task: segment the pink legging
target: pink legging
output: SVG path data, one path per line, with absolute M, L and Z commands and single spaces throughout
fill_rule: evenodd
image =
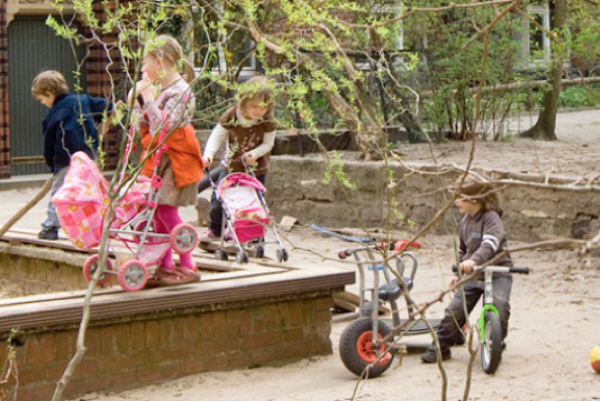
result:
M 154 230 L 158 233 L 170 233 L 173 228 L 182 222 L 182 221 L 178 214 L 178 207 L 160 204 L 157 207 L 154 218 Z M 180 254 L 180 265 L 188 269 L 192 270 L 194 269 L 194 265 L 191 252 L 184 254 Z M 174 266 L 171 249 L 164 256 L 161 261 L 161 266 L 168 270 L 173 270 Z

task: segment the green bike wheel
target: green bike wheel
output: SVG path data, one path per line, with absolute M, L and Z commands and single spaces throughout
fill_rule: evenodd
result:
M 482 341 L 481 356 L 483 370 L 488 374 L 493 374 L 497 369 L 501 361 L 502 347 L 502 331 L 500 319 L 498 315 L 492 311 L 486 311 L 484 317 L 484 337 Z

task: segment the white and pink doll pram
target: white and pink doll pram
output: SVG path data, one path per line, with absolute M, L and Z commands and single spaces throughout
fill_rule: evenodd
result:
M 119 285 L 126 291 L 137 291 L 145 287 L 148 280 L 154 278 L 159 263 L 165 254 L 173 250 L 179 254 L 189 253 L 196 247 L 198 240 L 197 232 L 191 225 L 184 223 L 178 225 L 168 234 L 153 233 L 152 224 L 157 205 L 156 200 L 163 182 L 157 172 L 161 156 L 167 149 L 165 145 L 161 146 L 155 154 L 154 170 L 151 178 L 141 176 L 126 183 L 126 175 L 127 162 L 131 149 L 133 131 L 130 131 L 124 157 L 124 161 L 118 184 L 125 184 L 119 191 L 122 197 L 114 207 L 114 213 L 109 230 L 109 248 L 117 267 L 113 271 L 112 258 L 106 259 L 105 268 L 97 284 L 105 284 L 113 274 L 117 274 Z M 72 244 L 78 249 L 87 250 L 100 245 L 104 218 L 109 208 L 110 200 L 108 194 L 109 184 L 93 161 L 83 152 L 77 152 L 72 156 L 69 169 L 63 185 L 52 198 L 61 226 Z M 86 280 L 90 282 L 99 264 L 97 254 L 88 258 L 84 264 L 83 273 Z
M 215 258 L 227 261 L 228 255 L 224 247 L 224 240 L 234 240 L 237 246 L 236 263 L 246 263 L 250 260 L 245 249 L 252 249 L 254 257 L 261 258 L 265 256 L 265 237 L 266 227 L 271 226 L 275 240 L 278 246 L 277 255 L 279 262 L 288 260 L 288 250 L 284 249 L 274 226 L 267 206 L 262 195 L 267 191 L 261 182 L 251 175 L 243 173 L 233 173 L 226 176 L 216 187 L 216 198 L 221 201 L 223 214 L 220 249 L 215 252 Z M 215 184 L 211 182 L 213 189 Z

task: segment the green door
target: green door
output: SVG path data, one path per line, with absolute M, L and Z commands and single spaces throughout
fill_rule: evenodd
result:
M 9 115 L 11 166 L 11 175 L 17 175 L 43 173 L 50 172 L 43 157 L 43 141 L 42 122 L 48 109 L 35 100 L 31 94 L 31 84 L 34 77 L 42 71 L 51 69 L 61 72 L 66 78 L 70 91 L 73 91 L 73 73 L 77 68 L 74 54 L 69 41 L 55 35 L 54 31 L 45 25 L 45 15 L 34 18 L 17 18 L 10 23 L 8 29 L 8 66 L 9 88 Z M 82 60 L 85 50 L 81 47 L 76 50 L 78 60 Z M 85 89 L 85 81 L 81 86 Z M 84 73 L 86 68 L 81 68 Z

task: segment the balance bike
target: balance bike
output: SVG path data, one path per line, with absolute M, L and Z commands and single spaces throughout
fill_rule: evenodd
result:
M 484 271 L 484 286 L 483 307 L 477 322 L 478 326 L 479 337 L 481 345 L 481 359 L 483 370 L 488 374 L 494 374 L 500 364 L 503 347 L 502 329 L 501 325 L 500 314 L 493 302 L 492 280 L 494 272 L 506 273 L 529 274 L 530 270 L 526 267 L 484 266 L 486 267 L 476 266 L 473 271 Z

